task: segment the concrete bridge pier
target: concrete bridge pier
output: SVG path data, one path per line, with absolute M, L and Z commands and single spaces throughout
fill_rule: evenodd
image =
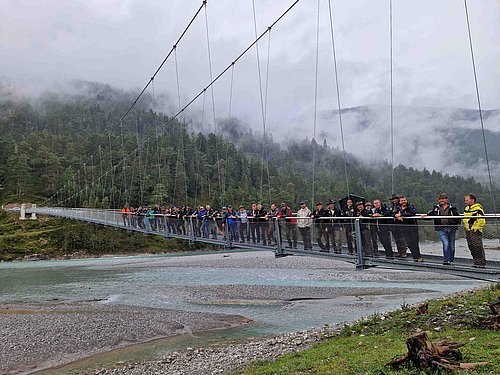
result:
M 22 203 L 21 205 L 20 214 L 20 220 L 26 220 L 26 203 Z M 34 209 L 36 209 L 36 204 L 32 204 L 31 207 L 31 214 L 30 219 L 33 220 L 37 220 L 37 216 L 35 211 L 34 213 Z

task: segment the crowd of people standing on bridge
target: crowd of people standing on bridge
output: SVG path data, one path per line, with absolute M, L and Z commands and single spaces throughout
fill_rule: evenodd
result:
M 418 215 L 415 205 L 409 202 L 406 196 L 392 195 L 389 204 L 383 204 L 379 198 L 372 202 L 360 200 L 355 202 L 348 197 L 341 206 L 336 200 L 329 200 L 325 205 L 320 201 L 315 202 L 315 206 L 311 211 L 305 201 L 300 201 L 296 212 L 285 203 L 281 203 L 279 208 L 273 202 L 267 210 L 261 203 L 252 203 L 249 209 L 240 204 L 237 209 L 230 204 L 219 210 L 208 205 L 192 208 L 188 206 L 176 207 L 123 207 L 121 211 L 124 225 L 148 231 L 161 231 L 178 235 L 192 235 L 196 237 L 216 240 L 220 238 L 236 243 L 248 243 L 266 246 L 276 246 L 279 238 L 285 240 L 289 249 L 297 249 L 299 232 L 305 251 L 313 251 L 312 240 L 313 231 L 320 252 L 333 252 L 341 255 L 344 240 L 349 254 L 354 256 L 357 240 L 361 242 L 364 256 L 379 257 L 379 243 L 381 244 L 385 257 L 389 259 L 406 258 L 408 251 L 415 262 L 424 262 L 419 245 L 419 229 L 417 219 L 426 219 L 433 216 L 434 226 L 443 244 L 443 265 L 452 265 L 454 261 L 456 232 L 462 222 L 464 226 L 467 241 L 474 263 L 474 267 L 485 268 L 486 262 L 482 236 L 485 223 L 485 218 L 474 218 L 474 216 L 484 216 L 484 211 L 473 194 L 466 194 L 465 199 L 466 207 L 462 218 L 456 207 L 449 202 L 446 194 L 441 193 L 438 198 L 438 202 L 426 215 Z M 355 227 L 358 218 L 360 233 L 356 236 Z M 395 243 L 396 251 L 393 251 L 391 236 Z

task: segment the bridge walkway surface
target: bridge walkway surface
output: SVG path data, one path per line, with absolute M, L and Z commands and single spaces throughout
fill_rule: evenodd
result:
M 479 268 L 473 267 L 473 262 L 464 240 L 458 230 L 457 237 L 457 254 L 452 265 L 443 265 L 442 247 L 441 242 L 431 238 L 420 244 L 424 262 L 415 262 L 408 253 L 407 258 L 387 259 L 383 250 L 378 249 L 378 256 L 368 256 L 363 249 L 359 219 L 353 222 L 354 231 L 353 236 L 354 249 L 352 255 L 348 254 L 343 237 L 342 253 L 326 251 L 319 246 L 318 242 L 311 241 L 312 248 L 306 250 L 297 229 L 297 247 L 291 247 L 285 246 L 286 241 L 283 227 L 285 223 L 280 220 L 264 224 L 266 230 L 270 229 L 273 235 L 272 240 L 266 245 L 260 243 L 233 241 L 230 237 L 225 235 L 224 229 L 228 227 L 227 222 L 220 221 L 209 224 L 209 236 L 203 236 L 200 228 L 200 224 L 196 219 L 191 217 L 180 219 L 158 215 L 154 218 L 145 220 L 143 216 L 133 218 L 129 215 L 124 215 L 117 210 L 111 210 L 83 208 L 66 208 L 38 207 L 25 208 L 25 214 L 31 214 L 33 219 L 38 215 L 48 215 L 92 223 L 129 231 L 140 232 L 146 235 L 159 235 L 166 239 L 175 238 L 185 240 L 191 243 L 204 243 L 217 246 L 226 249 L 235 249 L 259 251 L 273 251 L 277 257 L 290 256 L 310 256 L 343 261 L 353 264 L 357 269 L 361 270 L 373 267 L 406 270 L 436 272 L 495 282 L 500 281 L 500 244 L 497 239 L 491 237 L 485 238 L 485 244 L 487 264 L 485 268 Z M 425 220 L 420 225 L 421 238 L 427 236 L 431 233 L 429 221 Z M 318 230 L 313 223 L 311 230 L 314 239 Z M 490 224 L 492 230 L 497 226 Z

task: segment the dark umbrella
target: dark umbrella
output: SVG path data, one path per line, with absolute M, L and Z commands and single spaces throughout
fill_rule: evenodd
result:
M 365 198 L 357 195 L 351 194 L 350 194 L 339 200 L 339 204 L 342 211 L 345 211 L 347 208 L 347 200 L 350 199 L 353 201 L 353 205 L 355 206 L 357 202 L 362 201 L 364 205 L 365 201 Z

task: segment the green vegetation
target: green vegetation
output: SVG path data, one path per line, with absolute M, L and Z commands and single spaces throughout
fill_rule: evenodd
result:
M 34 101 L 14 98 L 5 87 L 0 86 L 0 202 L 27 200 L 40 203 L 57 192 L 51 203 L 67 206 L 106 207 L 120 207 L 127 203 L 135 206 L 157 204 L 194 205 L 201 202 L 217 207 L 260 200 L 264 203 L 285 201 L 294 207 L 299 200 L 311 198 L 313 154 L 316 154 L 315 199 L 341 198 L 347 194 L 342 151 L 314 140 L 297 140 L 287 143 L 252 132 L 251 127 L 233 118 L 218 120 L 219 135 L 196 130 L 213 128 L 213 124 L 199 124 L 194 113 L 190 123 L 182 123 L 163 114 L 152 111 L 152 98 L 146 94 L 121 124 L 117 122 L 136 94 L 117 90 L 107 85 L 76 81 L 73 88 L 76 94 L 65 96 L 49 93 Z M 421 171 L 399 165 L 395 169 L 398 193 L 407 195 L 421 212 L 430 209 L 439 191 L 446 191 L 454 204 L 463 205 L 463 194 L 473 191 L 488 211 L 492 207 L 486 187 L 476 181 L 425 170 Z M 347 154 L 350 192 L 370 198 L 387 199 L 391 193 L 391 167 L 386 163 L 367 165 Z
M 134 92 L 124 92 L 102 84 L 76 81 L 72 87 L 75 93 L 68 96 L 47 93 L 35 100 L 15 97 L 7 87 L 0 85 L 0 203 L 27 202 L 75 207 L 119 208 L 125 205 L 196 205 L 201 203 L 219 207 L 229 204 L 237 205 L 260 201 L 265 204 L 284 202 L 295 208 L 298 200 L 309 200 L 315 187 L 315 199 L 325 200 L 346 196 L 346 185 L 342 152 L 313 140 L 297 140 L 287 143 L 257 134 L 234 118 L 218 120 L 219 135 L 203 131 L 214 124 L 184 123 L 152 111 L 152 98 L 146 94 L 121 124 L 116 123 L 136 96 Z M 0 232 L 0 251 L 4 260 L 32 254 L 77 252 L 84 249 L 92 253 L 139 251 L 163 249 L 163 241 L 130 234 L 125 235 L 81 223 L 51 220 L 38 223 L 6 221 L 3 217 Z M 470 178 L 466 179 L 425 170 L 421 171 L 399 165 L 394 170 L 398 193 L 407 195 L 421 213 L 431 208 L 438 193 L 445 190 L 453 203 L 462 207 L 464 193 L 474 192 L 488 213 L 493 210 L 487 187 Z M 391 167 L 386 163 L 367 165 L 347 154 L 350 192 L 372 199 L 376 197 L 386 201 L 391 193 Z M 313 153 L 315 156 L 315 185 L 312 181 Z M 500 198 L 500 192 L 495 187 L 495 196 Z
M 428 313 L 418 315 L 415 309 L 404 305 L 400 310 L 381 315 L 377 314 L 345 326 L 336 336 L 299 353 L 281 357 L 274 362 L 258 362 L 239 372 L 246 375 L 267 374 L 337 374 L 369 374 L 373 375 L 392 374 L 425 374 L 415 369 L 404 369 L 394 370 L 386 366 L 389 361 L 406 353 L 405 339 L 419 329 L 429 332 L 429 337 L 433 342 L 441 340 L 467 343 L 460 350 L 463 355 L 461 362 L 488 362 L 488 365 L 478 367 L 473 370 L 468 370 L 466 374 L 500 374 L 500 343 L 498 331 L 490 330 L 486 323 L 491 312 L 487 303 L 497 300 L 500 295 L 500 283 L 488 288 L 461 293 L 448 298 L 430 301 L 428 307 Z
M 0 209 L 0 260 L 6 261 L 18 259 L 22 259 L 27 256 L 33 256 L 37 259 L 55 258 L 70 256 L 82 257 L 87 256 L 97 256 L 107 254 L 114 254 L 155 253 L 185 251 L 192 248 L 186 242 L 176 239 L 165 240 L 158 236 L 148 236 L 138 233 L 107 229 L 101 226 L 64 219 L 43 217 L 36 221 L 27 220 L 23 221 L 18 220 L 16 215 L 6 213 Z M 199 245 L 195 245 L 194 249 L 200 249 Z

